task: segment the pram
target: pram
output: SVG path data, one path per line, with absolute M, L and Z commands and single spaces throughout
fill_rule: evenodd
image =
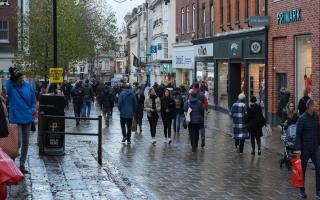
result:
M 284 149 L 283 158 L 281 158 L 280 163 L 280 167 L 281 169 L 284 163 L 285 165 L 288 169 L 289 171 L 291 168 L 291 161 L 295 156 L 294 151 L 295 151 L 294 147 L 296 138 L 296 125 L 294 124 L 288 126 L 287 130 L 284 129 L 284 124 L 281 124 L 282 131 L 281 132 L 281 140 L 284 145 Z

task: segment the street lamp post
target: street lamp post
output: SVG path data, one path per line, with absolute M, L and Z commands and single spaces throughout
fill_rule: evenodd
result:
M 58 64 L 57 61 L 57 0 L 53 0 L 52 3 L 53 1 L 53 67 L 56 68 Z

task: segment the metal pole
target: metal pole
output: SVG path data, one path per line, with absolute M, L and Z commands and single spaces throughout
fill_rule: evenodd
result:
M 43 155 L 44 153 L 44 123 L 43 125 L 44 121 L 44 112 L 39 112 L 38 130 L 38 139 L 37 137 L 39 151 L 39 155 Z
M 52 3 L 53 1 L 53 67 L 56 68 L 58 64 L 57 61 L 57 0 L 53 0 Z
M 98 162 L 101 167 L 102 165 L 102 117 L 101 115 L 97 117 L 99 118 L 98 122 Z
M 269 75 L 269 71 L 268 54 L 269 49 L 268 46 L 268 40 L 269 42 L 268 35 L 268 26 L 265 26 L 265 83 L 264 87 L 265 91 L 265 99 L 262 101 L 264 101 L 265 111 L 265 118 L 267 122 L 268 120 L 268 97 L 269 99 L 268 91 Z M 265 16 L 268 16 L 268 1 L 265 1 Z

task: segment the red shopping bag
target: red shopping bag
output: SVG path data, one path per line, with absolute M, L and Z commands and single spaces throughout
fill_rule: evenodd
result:
M 294 187 L 299 188 L 305 187 L 304 186 L 304 177 L 302 167 L 302 163 L 300 157 L 300 155 L 297 155 L 296 158 L 291 161 L 292 167 L 292 172 L 291 181 Z
M 19 156 L 18 138 L 18 125 L 14 124 L 9 124 L 8 127 L 9 134 L 8 136 L 4 138 L 0 138 L 0 148 L 2 148 L 2 150 L 12 158 L 15 158 Z
M 24 177 L 24 176 L 16 165 L 14 161 L 0 148 L 0 185 L 11 185 L 18 184 Z

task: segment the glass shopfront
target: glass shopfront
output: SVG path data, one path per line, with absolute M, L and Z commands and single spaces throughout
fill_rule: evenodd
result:
M 252 96 L 255 96 L 262 107 L 264 110 L 265 104 L 265 64 L 249 64 L 249 79 L 248 84 L 249 82 L 249 87 L 248 96 L 249 94 L 248 100 L 250 100 Z
M 229 109 L 228 96 L 228 86 L 229 82 L 228 79 L 229 67 L 228 63 L 219 63 L 218 66 L 218 106 L 225 109 Z
M 308 92 L 309 96 L 311 96 L 312 88 L 312 48 L 311 37 L 312 36 L 309 35 L 305 36 L 300 36 L 296 37 L 296 90 L 296 95 L 295 99 L 297 104 L 298 100 L 303 96 L 304 89 Z

